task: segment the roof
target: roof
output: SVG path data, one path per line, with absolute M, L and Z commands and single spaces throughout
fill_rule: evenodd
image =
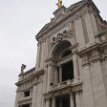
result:
M 76 3 L 71 5 L 70 7 L 66 8 L 63 6 L 65 9 L 64 13 L 65 12 L 63 15 L 62 13 L 63 17 L 64 19 L 67 15 L 72 13 L 72 12 L 80 7 L 84 7 L 82 6 L 88 3 L 91 3 L 97 12 L 99 13 L 99 11 L 95 4 L 94 4 L 92 0 L 83 0 L 81 1 L 80 1 Z M 54 25 L 58 23 L 57 22 L 58 17 L 54 16 L 56 17 L 52 18 L 52 20 L 48 23 L 40 30 L 36 36 L 36 38 L 38 38 L 42 36 L 46 33 L 52 29 L 52 26 L 54 29 Z M 58 9 L 54 12 L 54 13 L 59 10 L 60 9 L 62 9 L 60 8 Z M 56 14 L 54 14 L 54 15 L 55 15 Z

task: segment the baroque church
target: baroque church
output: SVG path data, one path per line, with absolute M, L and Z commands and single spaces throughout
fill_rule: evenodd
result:
M 97 7 L 92 0 L 82 0 L 72 5 L 67 8 L 63 6 L 61 0 L 58 0 L 58 9 L 54 12 L 54 16 L 49 23 L 48 23 L 40 30 L 36 36 L 37 43 L 37 49 L 36 66 L 31 69 L 25 72 L 26 65 L 22 64 L 21 69 L 19 76 L 18 82 L 16 84 L 17 88 L 16 92 L 15 107 L 107 107 L 107 22 L 103 20 Z

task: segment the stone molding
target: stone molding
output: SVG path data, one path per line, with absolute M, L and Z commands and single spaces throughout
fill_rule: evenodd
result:
M 44 98 L 46 99 L 54 97 L 52 96 L 57 96 L 70 93 L 71 92 L 75 92 L 75 93 L 79 91 L 82 91 L 82 82 L 77 82 L 79 83 L 73 83 L 69 85 L 66 85 L 57 89 L 54 89 L 46 93 L 44 93 Z
M 32 97 L 28 97 L 30 98 L 25 98 L 21 100 L 18 101 L 18 105 L 31 104 L 32 102 Z
M 42 71 L 36 72 L 32 74 L 29 78 L 23 79 L 23 80 L 16 83 L 17 87 L 18 85 L 17 91 L 19 92 L 20 91 L 24 91 L 24 90 L 32 88 L 35 84 L 37 84 L 41 82 L 43 82 L 43 76 L 42 76 L 44 73 L 43 69 Z
M 91 63 L 92 62 L 100 61 L 104 60 L 104 59 L 107 55 L 107 46 L 106 47 L 102 47 L 101 44 L 96 43 L 95 45 L 94 43 L 94 45 L 79 52 L 78 53 L 79 57 L 80 56 L 82 60 L 82 64 L 83 66 Z M 105 43 L 107 44 L 107 42 Z M 102 43 L 102 45 L 103 45 L 103 44 Z

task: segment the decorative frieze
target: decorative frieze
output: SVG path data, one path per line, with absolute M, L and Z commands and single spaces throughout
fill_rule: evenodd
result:
M 79 57 L 83 58 L 82 59 L 82 65 L 83 65 L 90 64 L 88 63 L 94 62 L 98 60 L 102 59 L 102 57 L 101 52 L 99 48 L 95 48 L 97 49 L 94 49 L 87 51 Z

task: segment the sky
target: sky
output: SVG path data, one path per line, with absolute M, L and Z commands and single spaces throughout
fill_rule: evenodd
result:
M 50 22 L 50 20 L 53 16 L 53 12 L 57 9 L 56 2 L 57 4 L 57 0 L 0 0 L 0 107 L 14 107 L 15 97 L 15 93 L 16 89 L 15 82 L 17 82 L 18 78 L 18 73 L 19 75 L 20 71 L 21 64 L 23 64 L 27 65 L 27 70 L 35 66 L 36 60 L 36 56 L 37 50 L 36 52 L 37 43 L 35 39 L 35 36 L 39 31 L 46 23 Z M 107 20 L 107 11 L 106 13 L 107 7 L 107 0 L 93 0 L 99 9 L 104 20 Z M 80 0 L 63 0 L 63 4 L 67 7 L 76 2 Z

